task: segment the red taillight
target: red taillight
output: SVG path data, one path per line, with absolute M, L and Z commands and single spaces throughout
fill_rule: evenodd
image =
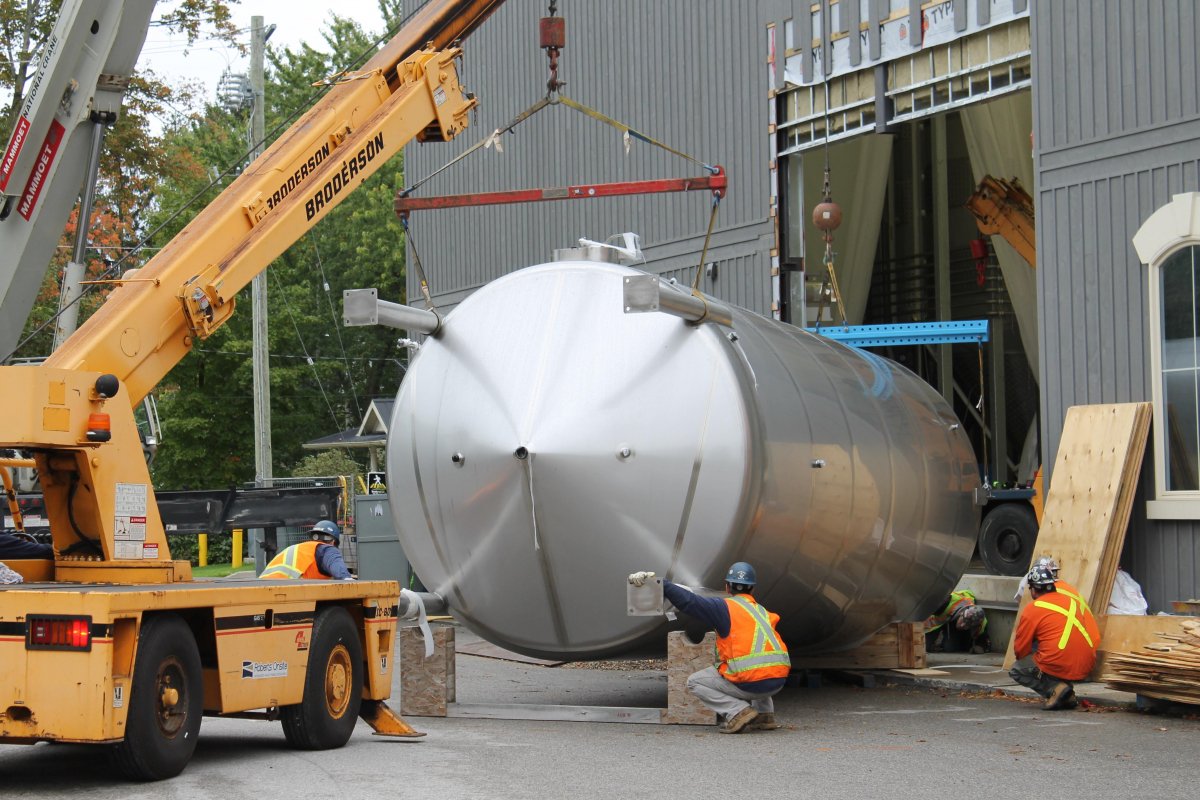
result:
M 90 651 L 92 642 L 91 627 L 91 617 L 42 616 L 38 615 L 28 617 L 27 649 L 75 650 Z

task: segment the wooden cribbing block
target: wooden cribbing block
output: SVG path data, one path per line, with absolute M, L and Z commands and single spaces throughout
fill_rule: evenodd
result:
M 792 669 L 871 669 L 924 668 L 926 664 L 925 640 L 923 623 L 892 623 L 854 650 L 825 655 L 813 656 L 792 655 Z
M 434 643 L 433 653 L 429 658 L 425 658 L 425 642 L 421 630 L 416 627 L 399 628 L 401 684 L 401 714 L 412 716 L 447 716 L 447 704 L 456 702 L 455 677 L 455 627 L 448 625 L 431 624 Z
M 1131 513 L 1152 417 L 1151 403 L 1128 403 L 1109 405 L 1074 406 L 1068 409 L 1043 513 L 1034 557 L 1053 556 L 1060 566 L 1060 578 L 1078 588 L 1097 616 L 1106 612 Z M 1015 659 L 1011 637 L 1003 667 L 1010 668 Z M 1022 599 L 1021 609 L 1029 600 L 1028 592 Z
M 668 633 L 668 707 L 662 711 L 662 722 L 672 724 L 716 725 L 716 715 L 687 689 L 687 679 L 692 674 L 716 664 L 716 635 L 712 632 L 707 633 L 699 643 L 693 643 L 682 630 Z

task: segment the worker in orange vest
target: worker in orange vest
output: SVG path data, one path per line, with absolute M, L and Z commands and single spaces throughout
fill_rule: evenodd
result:
M 1078 705 L 1072 683 L 1087 679 L 1095 663 L 1101 633 L 1089 607 L 1076 592 L 1058 588 L 1052 569 L 1046 565 L 1037 565 L 1026 575 L 1032 601 L 1022 610 L 1014 638 L 1014 652 L 1018 660 L 1009 672 L 1013 680 L 1036 691 L 1046 699 L 1045 710 L 1074 708 Z
M 340 553 L 340 532 L 338 526 L 330 520 L 322 520 L 312 527 L 311 540 L 290 546 L 276 555 L 260 575 L 259 579 L 325 579 L 354 580 Z
M 718 664 L 692 674 L 687 681 L 688 690 L 726 721 L 719 732 L 733 734 L 748 730 L 775 730 L 772 698 L 783 686 L 790 670 L 790 659 L 786 646 L 775 629 L 780 617 L 768 611 L 755 601 L 753 594 L 756 578 L 754 567 L 745 562 L 737 562 L 730 567 L 726 579 L 727 598 L 701 597 L 687 588 L 663 580 L 664 597 L 680 611 L 715 628 L 718 636 L 717 644 Z M 629 576 L 630 583 L 640 587 L 654 573 L 638 572 Z

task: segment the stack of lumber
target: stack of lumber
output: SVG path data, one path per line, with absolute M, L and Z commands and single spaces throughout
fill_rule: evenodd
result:
M 1152 406 L 1148 403 L 1077 406 L 1068 408 L 1046 500 L 1034 557 L 1053 556 L 1060 566 L 1060 578 L 1077 587 L 1095 613 L 1101 615 L 1108 606 L 1133 506 L 1152 416 Z M 1004 666 L 1010 668 L 1015 659 L 1011 638 Z M 1028 592 L 1022 599 L 1022 610 L 1029 599 Z
M 1110 688 L 1183 703 L 1200 703 L 1200 620 L 1183 622 L 1180 634 L 1158 633 L 1162 642 L 1145 645 L 1135 652 L 1109 654 L 1103 678 Z

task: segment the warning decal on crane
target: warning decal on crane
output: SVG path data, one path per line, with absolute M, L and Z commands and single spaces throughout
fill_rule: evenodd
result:
M 65 127 L 56 119 L 53 120 L 21 198 L 18 208 L 20 215 L 27 221 L 31 219 L 31 215 L 46 181 L 47 175 L 65 134 Z

